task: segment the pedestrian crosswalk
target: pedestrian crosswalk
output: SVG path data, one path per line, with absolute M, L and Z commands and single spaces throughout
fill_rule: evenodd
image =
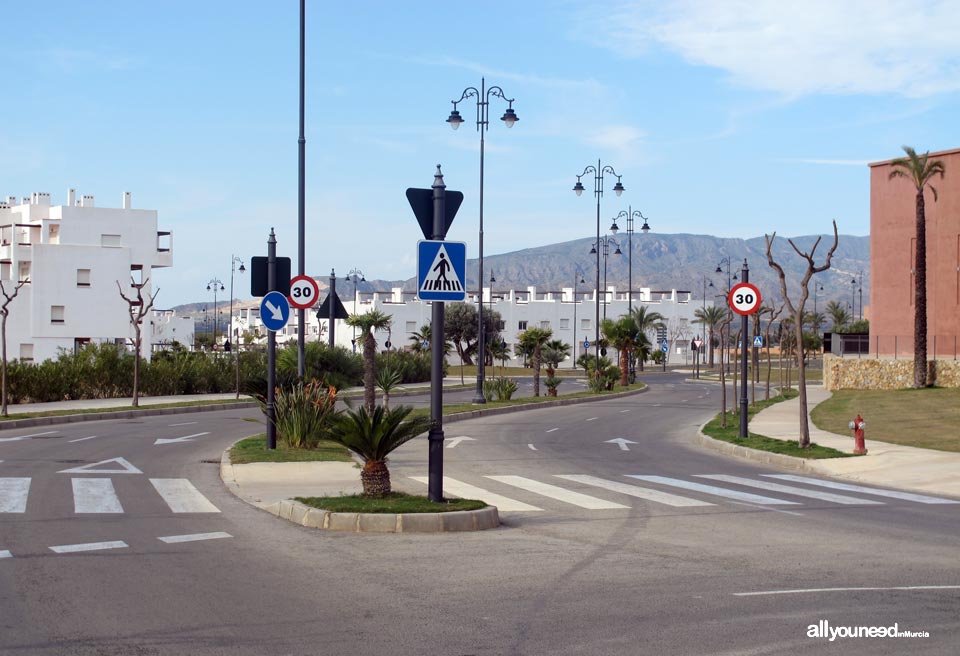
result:
M 466 481 L 451 477 L 443 477 L 443 493 L 456 497 L 478 499 L 495 506 L 502 512 L 534 512 L 575 507 L 587 510 L 618 510 L 631 508 L 629 497 L 658 506 L 678 508 L 703 508 L 731 504 L 773 508 L 787 506 L 794 509 L 815 504 L 820 508 L 833 505 L 871 507 L 888 505 L 896 501 L 923 504 L 960 505 L 960 500 L 837 482 L 802 476 L 775 474 L 764 474 L 754 477 L 720 474 L 693 474 L 684 478 L 647 474 L 633 474 L 605 477 L 582 474 L 556 474 L 533 477 L 503 474 L 476 476 L 476 481 Z M 428 477 L 416 476 L 409 478 L 425 485 L 429 482 Z M 841 490 L 852 494 L 841 494 L 828 490 Z
M 59 489 L 71 495 L 73 512 L 78 515 L 123 514 L 125 510 L 116 489 L 112 477 L 76 477 L 69 479 L 69 488 L 65 480 Z M 149 482 L 152 489 L 172 513 L 220 513 L 219 509 L 204 496 L 188 479 L 168 478 L 150 478 Z M 0 514 L 16 513 L 21 514 L 27 513 L 31 505 L 29 501 L 32 479 L 28 477 L 0 478 Z

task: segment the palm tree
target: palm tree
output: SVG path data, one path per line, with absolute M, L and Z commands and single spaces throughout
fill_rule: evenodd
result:
M 364 369 L 364 404 L 368 413 L 372 414 L 376 403 L 375 388 L 375 361 L 376 341 L 374 337 L 374 331 L 386 329 L 391 325 L 392 317 L 378 310 L 371 310 L 361 315 L 354 314 L 349 316 L 346 322 L 348 326 L 360 328 L 363 347 Z
M 410 334 L 409 340 L 411 343 L 411 349 L 416 352 L 429 350 L 431 342 L 432 331 L 430 324 L 425 324 L 420 327 L 419 331 L 415 331 Z M 424 343 L 426 343 L 427 347 L 423 347 Z
M 423 415 L 404 421 L 414 408 L 401 405 L 390 411 L 378 405 L 370 414 L 364 406 L 355 411 L 349 410 L 332 418 L 328 438 L 344 446 L 364 459 L 361 475 L 364 496 L 381 497 L 391 493 L 390 474 L 386 463 L 388 455 L 398 447 L 428 430 L 432 424 L 432 419 Z
M 618 350 L 620 374 L 620 386 L 628 386 L 628 359 L 630 355 L 631 349 L 636 341 L 638 334 L 642 334 L 639 329 L 633 315 L 623 315 L 618 320 L 606 319 L 601 324 L 601 331 L 614 348 Z
M 638 332 L 646 335 L 652 330 L 665 326 L 666 319 L 659 313 L 654 311 L 650 313 L 647 306 L 640 305 L 633 308 L 632 313 L 633 320 L 638 328 Z M 645 357 L 640 360 L 640 370 L 643 371 Z
M 936 176 L 944 177 L 944 166 L 941 160 L 928 161 L 929 151 L 919 157 L 912 147 L 902 146 L 908 157 L 895 159 L 891 163 L 890 179 L 897 177 L 907 178 L 916 188 L 915 213 L 916 234 L 915 263 L 915 296 L 914 329 L 915 333 L 914 354 L 914 387 L 921 388 L 927 386 L 927 332 L 925 216 L 925 204 L 924 193 L 926 186 L 931 189 L 935 203 L 937 199 L 937 190 L 929 182 Z
M 555 369 L 571 354 L 572 347 L 559 339 L 555 339 L 546 343 L 541 350 L 541 356 L 546 367 L 547 377 L 553 377 L 555 373 Z
M 552 336 L 552 330 L 535 327 L 530 327 L 520 334 L 519 341 L 523 347 L 532 350 L 534 375 L 534 396 L 539 397 L 540 370 L 542 359 L 542 347 L 549 341 Z
M 383 405 L 384 409 L 389 410 L 389 397 L 392 391 L 398 387 L 402 381 L 402 376 L 401 372 L 387 366 L 376 372 L 376 386 L 381 390 L 383 397 Z
M 820 312 L 812 313 L 814 312 L 807 312 L 804 317 L 805 323 L 809 324 L 812 330 L 815 334 L 819 334 L 820 330 L 820 327 L 826 323 L 826 317 L 824 313 Z
M 849 322 L 850 316 L 846 308 L 835 300 L 831 300 L 826 307 L 827 314 L 830 315 L 832 322 L 832 329 L 834 332 L 838 332 L 844 328 Z
M 709 306 L 711 307 L 702 308 L 695 310 L 695 322 L 703 324 L 708 328 L 708 342 L 710 347 L 709 354 L 709 362 L 708 366 L 712 368 L 714 365 L 714 339 L 716 326 L 720 324 L 726 318 L 727 312 L 725 308 L 717 306 Z
M 493 358 L 500 361 L 501 365 L 501 377 L 503 374 L 503 368 L 505 363 L 509 358 L 509 351 L 506 342 L 501 338 L 487 344 L 487 349 Z

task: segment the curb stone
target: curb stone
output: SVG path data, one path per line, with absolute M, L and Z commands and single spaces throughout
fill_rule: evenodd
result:
M 15 419 L 0 422 L 0 430 L 4 430 L 61 424 L 116 419 L 125 419 L 146 416 L 155 416 L 236 409 L 245 409 L 259 407 L 255 401 L 245 402 L 239 402 L 160 408 L 152 408 L 148 406 L 135 409 L 86 413 Z

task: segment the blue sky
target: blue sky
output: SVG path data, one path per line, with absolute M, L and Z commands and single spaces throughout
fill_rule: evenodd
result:
M 497 120 L 507 105 L 494 98 L 486 144 L 485 252 L 489 254 L 590 236 L 595 232 L 595 199 L 571 192 L 576 175 L 599 158 L 620 173 L 627 192 L 619 199 L 608 190 L 602 205 L 603 224 L 629 205 L 648 216 L 653 231 L 751 238 L 775 230 L 784 237 L 828 231 L 834 218 L 842 234 L 869 234 L 869 162 L 895 157 L 903 144 L 936 151 L 960 146 L 960 3 L 874 0 L 617 2 L 538 2 L 434 3 L 355 0 L 347 3 L 307 2 L 307 272 L 318 276 L 360 268 L 368 278 L 400 279 L 414 275 L 418 229 L 404 196 L 406 187 L 429 187 L 436 163 L 442 163 L 448 187 L 467 196 L 448 237 L 468 242 L 468 257 L 477 255 L 479 144 L 470 100 L 459 107 L 467 122 L 455 133 L 444 121 L 466 86 L 500 85 L 521 119 L 511 131 Z M 210 299 L 204 287 L 213 276 L 229 282 L 231 256 L 263 255 L 270 226 L 277 230 L 280 254 L 297 257 L 298 3 L 166 0 L 162 2 L 6 2 L 0 60 L 5 95 L 0 107 L 0 197 L 47 190 L 61 204 L 69 187 L 96 196 L 98 206 L 119 206 L 122 191 L 132 191 L 134 206 L 159 210 L 161 229 L 173 230 L 175 267 L 155 272 L 160 307 Z M 249 297 L 246 277 L 237 280 L 238 297 Z

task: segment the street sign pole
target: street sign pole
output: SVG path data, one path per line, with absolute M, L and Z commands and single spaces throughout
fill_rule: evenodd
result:
M 433 424 L 428 434 L 428 500 L 439 503 L 443 501 L 443 492 L 442 488 L 444 435 L 442 423 L 444 335 L 445 307 L 443 302 L 434 301 L 432 305 L 431 352 L 431 417 Z M 445 187 L 439 163 L 433 185 L 433 240 L 444 240 L 446 235 Z
M 274 331 L 268 329 L 267 334 L 267 400 L 266 404 L 267 416 L 267 425 L 266 429 L 267 439 L 267 450 L 276 450 L 275 397 L 276 376 L 275 371 L 275 356 L 276 344 Z M 274 230 L 272 227 L 268 241 L 267 276 L 267 292 L 276 290 L 276 240 Z
M 740 406 L 740 416 L 739 437 L 744 438 L 748 437 L 747 420 L 747 406 L 748 402 L 747 397 L 747 366 L 748 361 L 747 352 L 749 322 L 747 313 L 741 316 L 741 331 L 743 348 L 741 350 L 741 383 Z M 742 276 L 741 280 L 744 284 L 749 282 L 749 268 L 745 257 L 742 268 Z
M 330 316 L 328 319 L 328 344 L 330 349 L 333 349 L 335 345 L 335 321 L 334 312 L 332 311 L 333 299 L 336 298 L 336 278 L 334 269 L 331 269 L 331 272 L 329 280 L 329 297 L 331 300 L 331 309 Z

